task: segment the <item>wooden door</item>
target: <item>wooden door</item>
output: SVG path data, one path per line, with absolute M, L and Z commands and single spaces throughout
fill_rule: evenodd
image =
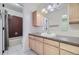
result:
M 8 18 L 8 23 L 9 27 L 8 25 L 9 29 L 8 27 L 9 31 L 9 37 L 13 37 L 22 36 L 22 18 L 21 17 L 13 16 L 9 15 Z

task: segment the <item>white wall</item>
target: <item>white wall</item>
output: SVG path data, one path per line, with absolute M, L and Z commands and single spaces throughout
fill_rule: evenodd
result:
M 23 48 L 24 50 L 29 49 L 28 45 L 29 47 L 28 42 L 28 35 L 32 30 L 32 11 L 36 10 L 37 8 L 37 4 L 27 3 L 25 5 L 24 3 L 23 14 Z

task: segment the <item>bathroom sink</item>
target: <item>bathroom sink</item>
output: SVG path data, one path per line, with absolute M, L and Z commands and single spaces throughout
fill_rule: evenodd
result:
M 44 32 L 46 33 L 41 33 L 41 36 L 50 37 L 56 37 L 56 34 L 54 33 L 50 33 Z

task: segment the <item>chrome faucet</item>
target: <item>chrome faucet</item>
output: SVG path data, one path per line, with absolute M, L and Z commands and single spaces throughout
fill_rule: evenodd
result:
M 48 19 L 46 18 L 44 18 L 43 25 L 44 31 L 47 32 L 48 28 Z

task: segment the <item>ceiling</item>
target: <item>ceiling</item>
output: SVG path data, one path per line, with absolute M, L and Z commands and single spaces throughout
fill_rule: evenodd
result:
M 5 7 L 12 10 L 19 12 L 21 12 L 22 14 L 23 10 L 23 6 L 24 8 L 23 3 L 5 3 Z M 43 8 L 47 8 L 47 6 L 51 3 L 38 3 L 37 6 L 37 10 L 41 12 L 41 11 Z M 50 4 L 53 5 L 53 3 Z M 49 13 L 51 13 L 50 11 Z
M 21 6 L 24 7 L 23 3 L 17 3 Z
M 23 10 L 23 5 L 20 3 L 5 3 L 5 8 L 6 8 L 19 12 L 21 12 L 22 14 Z

